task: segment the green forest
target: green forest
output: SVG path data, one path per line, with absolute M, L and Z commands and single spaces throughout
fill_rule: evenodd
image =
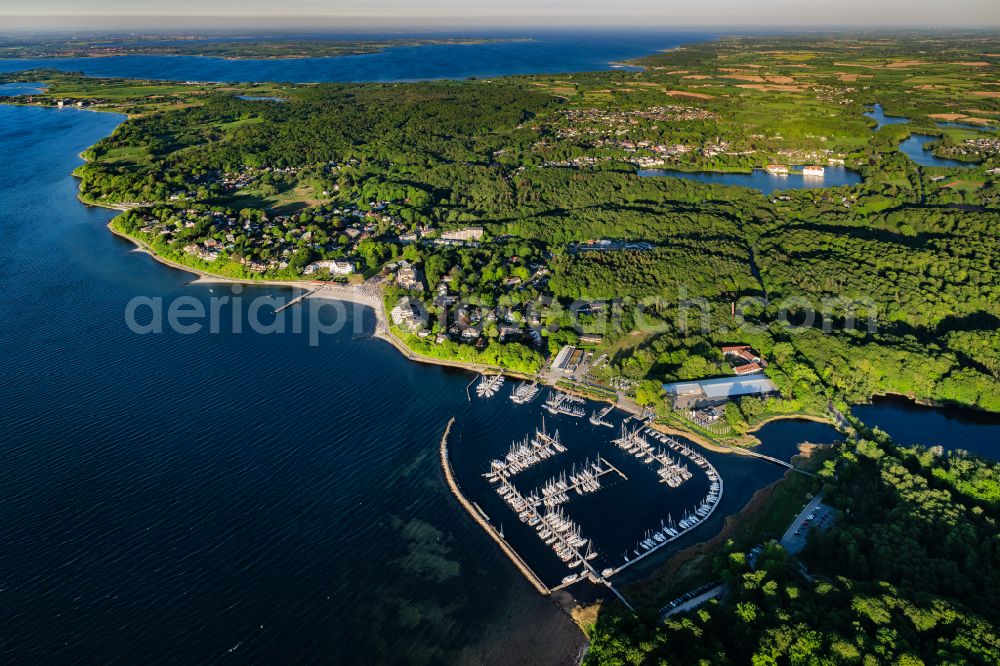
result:
M 733 374 L 720 346 L 749 345 L 762 356 L 781 397 L 728 403 L 722 424 L 739 436 L 772 413 L 826 414 L 884 393 L 1000 413 L 1000 39 L 989 35 L 894 36 L 732 37 L 658 53 L 638 61 L 643 70 L 387 84 L 216 84 L 98 79 L 40 69 L 0 79 L 45 82 L 46 93 L 4 103 L 67 104 L 128 115 L 115 132 L 85 151 L 77 174 L 83 201 L 122 209 L 111 226 L 164 258 L 209 273 L 249 280 L 335 280 L 378 285 L 389 309 L 405 298 L 422 300 L 432 320 L 425 328 L 392 330 L 410 349 L 427 357 L 490 365 L 531 376 L 561 347 L 591 335 L 593 355 L 607 358 L 586 389 L 600 396 L 627 382 L 636 400 L 668 419 L 661 383 Z M 724 597 L 662 621 L 657 608 L 605 606 L 589 630 L 589 664 L 1000 664 L 1000 465 L 958 452 L 897 447 L 881 433 L 861 429 L 861 438 L 830 452 L 813 487 L 836 512 L 830 528 L 812 534 L 799 557 L 769 543 L 755 554 L 733 540 L 711 555 L 711 577 L 725 584 Z M 749 173 L 767 168 L 844 167 L 861 177 L 857 185 L 773 190 L 695 182 L 677 172 Z M 930 134 L 929 151 L 961 166 L 920 166 L 898 148 L 913 133 Z M 865 113 L 876 104 L 910 122 L 880 127 Z M 639 175 L 644 168 L 672 169 L 675 177 Z M 467 339 L 458 332 L 459 321 L 483 328 Z M 346 275 L 313 269 L 347 261 Z M 277 44 L 274 57 L 295 55 Z
M 836 515 L 828 529 L 810 531 L 807 548 L 798 559 L 776 544 L 768 544 L 755 558 L 729 544 L 714 556 L 712 575 L 727 587 L 724 597 L 660 622 L 654 609 L 631 615 L 622 609 L 604 610 L 591 630 L 587 664 L 994 664 L 1000 662 L 1000 634 L 997 630 L 1000 605 L 1000 465 L 957 452 L 945 454 L 939 449 L 899 449 L 876 431 L 826 462 L 819 484 Z
M 1000 412 L 998 229 L 1000 206 L 1000 94 L 995 89 L 999 43 L 987 35 L 945 39 L 900 35 L 890 39 L 732 38 L 670 50 L 641 60 L 644 70 L 392 84 L 182 84 L 101 79 L 41 71 L 6 76 L 43 81 L 50 87 L 33 104 L 72 103 L 129 114 L 117 131 L 85 152 L 87 163 L 78 169 L 84 201 L 128 208 L 113 225 L 166 258 L 212 273 L 248 279 L 304 279 L 311 262 L 348 259 L 363 278 L 371 280 L 401 259 L 415 263 L 426 278 L 410 295 L 432 301 L 435 293 L 503 309 L 511 322 L 556 341 L 563 332 L 600 333 L 610 360 L 598 382 L 617 377 L 664 382 L 728 372 L 716 348 L 721 344 L 750 343 L 772 361 L 766 369 L 788 399 L 813 412 L 886 393 Z M 768 165 L 843 165 L 862 176 L 860 185 L 772 192 L 637 173 L 651 164 L 683 171 L 745 172 Z M 511 359 L 520 371 L 538 366 L 548 346 L 492 334 L 490 358 Z M 962 167 L 921 167 L 897 149 L 912 130 L 932 134 L 931 150 L 963 161 Z M 460 360 L 479 356 L 463 340 L 419 341 L 429 355 Z M 566 315 L 580 301 L 616 302 L 615 321 Z M 875 103 L 910 123 L 877 128 L 864 112 Z M 483 229 L 481 242 L 442 242 L 443 235 L 472 226 Z

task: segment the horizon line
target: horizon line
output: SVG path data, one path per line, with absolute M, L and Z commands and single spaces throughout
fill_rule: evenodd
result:
M 889 24 L 844 24 L 838 25 L 806 23 L 775 26 L 770 22 L 723 25 L 694 23 L 675 23 L 652 26 L 648 23 L 607 23 L 606 17 L 595 16 L 592 20 L 569 24 L 564 19 L 550 24 L 534 20 L 531 25 L 513 23 L 429 21 L 423 24 L 414 20 L 418 17 L 396 16 L 390 21 L 374 19 L 351 21 L 336 15 L 268 15 L 264 16 L 202 15 L 97 14 L 85 15 L 6 15 L 0 12 L 0 18 L 14 20 L 18 25 L 0 27 L 0 35 L 13 32 L 59 33 L 86 30 L 98 32 L 143 31 L 154 33 L 184 30 L 192 33 L 254 30 L 262 33 L 295 30 L 305 33 L 334 33 L 340 31 L 358 30 L 366 32 L 450 32 L 462 30 L 495 32 L 504 31 L 567 31 L 585 29 L 602 31 L 631 30 L 650 32 L 669 32 L 700 31 L 717 33 L 741 33 L 772 34 L 800 31 L 812 34 L 825 34 L 845 32 L 873 32 L 885 34 L 912 32 L 944 33 L 957 31 L 1000 34 L 1000 21 L 995 25 L 934 25 L 915 23 L 911 25 Z M 43 19 L 50 25 L 53 19 L 69 22 L 78 19 L 89 23 L 106 19 L 133 19 L 153 22 L 148 25 L 136 24 L 107 27 L 88 25 L 32 26 L 28 22 Z M 224 21 L 218 26 L 198 26 L 185 23 L 195 21 Z M 156 18 L 181 21 L 174 25 L 156 24 Z M 317 26 L 314 20 L 328 20 L 329 25 Z M 288 24 L 274 24 L 283 19 L 289 20 Z

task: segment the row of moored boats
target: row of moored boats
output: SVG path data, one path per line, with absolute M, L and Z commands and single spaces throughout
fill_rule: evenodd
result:
M 482 375 L 479 383 L 476 387 L 476 392 L 479 398 L 491 398 L 499 392 L 505 381 L 505 377 L 501 374 L 495 375 Z
M 513 389 L 510 396 L 511 401 L 516 404 L 526 404 L 531 402 L 537 397 L 541 390 L 536 380 L 532 382 L 523 382 Z
M 561 443 L 558 430 L 553 434 L 547 433 L 543 422 L 542 429 L 536 429 L 534 436 L 526 436 L 523 440 L 514 442 L 503 459 L 492 459 L 490 470 L 483 475 L 491 482 L 496 482 L 503 478 L 507 478 L 527 469 L 541 461 L 566 451 L 566 447 Z
M 660 464 L 657 473 L 661 482 L 672 488 L 677 488 L 686 481 L 692 478 L 692 473 L 688 470 L 687 465 L 679 460 L 675 460 L 663 447 L 655 447 L 649 443 L 639 428 L 630 431 L 623 423 L 620 437 L 611 440 L 623 450 L 648 464 Z
M 669 515 L 665 521 L 661 520 L 660 529 L 656 530 L 648 530 L 632 551 L 634 556 L 641 556 L 662 546 L 674 540 L 689 530 L 697 526 L 711 514 L 721 495 L 721 489 L 715 481 L 711 492 L 691 511 L 685 511 L 683 517 L 675 523 Z M 629 563 L 631 559 L 626 552 L 624 556 L 625 563 Z
M 569 474 L 565 471 L 547 481 L 541 489 L 542 502 L 548 508 L 553 508 L 570 501 L 570 493 L 575 491 L 577 495 L 589 494 L 601 489 L 600 476 L 607 471 L 601 464 L 600 457 L 597 462 L 591 463 L 587 460 L 581 470 L 577 471 L 575 464 Z
M 560 414 L 579 418 L 586 414 L 585 399 L 560 391 L 550 392 L 544 404 L 544 408 L 551 414 L 555 415 Z

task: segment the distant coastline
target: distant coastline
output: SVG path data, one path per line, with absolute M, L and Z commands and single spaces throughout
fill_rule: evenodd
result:
M 35 61 L 68 58 L 95 59 L 134 56 L 174 56 L 208 58 L 227 60 L 292 60 L 314 58 L 330 58 L 377 54 L 393 48 L 435 45 L 478 45 L 492 43 L 513 43 L 534 41 L 528 37 L 443 37 L 439 38 L 422 38 L 374 40 L 307 40 L 279 39 L 251 42 L 234 40 L 211 40 L 207 38 L 173 40 L 187 43 L 156 44 L 149 40 L 137 39 L 125 40 L 118 46 L 107 46 L 101 42 L 68 45 L 60 42 L 22 47 L 0 44 L 0 59 Z

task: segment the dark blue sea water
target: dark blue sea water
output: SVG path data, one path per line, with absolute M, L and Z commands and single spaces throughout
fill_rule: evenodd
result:
M 359 312 L 360 323 L 310 348 L 307 336 L 220 333 L 137 335 L 127 329 L 122 312 L 134 296 L 211 298 L 220 287 L 188 286 L 190 276 L 155 263 L 104 229 L 112 212 L 82 206 L 74 199 L 76 154 L 115 128 L 119 115 L 0 106 L 0 290 L 0 367 L 4 465 L 0 469 L 0 588 L 5 609 L 0 661 L 26 663 L 61 661 L 199 663 L 255 660 L 274 663 L 495 661 L 510 648 L 503 641 L 515 635 L 548 660 L 574 655 L 580 639 L 563 614 L 533 592 L 453 500 L 442 480 L 436 446 L 448 417 L 476 418 L 464 396 L 465 374 L 410 364 L 389 345 L 366 337 L 374 325 L 369 311 Z M 496 437 L 507 439 L 506 421 L 498 420 Z
M 4 462 L 0 474 L 0 588 L 7 611 L 0 643 L 0 661 L 28 663 L 78 660 L 89 662 L 443 662 L 564 661 L 575 657 L 581 638 L 560 610 L 536 594 L 450 496 L 436 458 L 438 441 L 448 417 L 458 416 L 459 444 L 500 450 L 538 421 L 538 408 L 517 408 L 502 399 L 467 402 L 468 374 L 410 363 L 387 344 L 369 337 L 374 321 L 368 310 L 351 311 L 347 328 L 311 347 L 306 334 L 236 334 L 229 322 L 234 310 L 244 319 L 251 299 L 263 293 L 285 296 L 280 290 L 191 285 L 189 275 L 156 263 L 105 230 L 112 212 L 83 206 L 74 198 L 76 154 L 112 130 L 121 117 L 85 111 L 0 106 L 0 289 L 0 362 L 4 370 L 0 393 Z M 245 300 L 225 309 L 220 332 L 134 334 L 123 315 L 129 299 L 192 296 L 205 303 L 222 294 Z M 778 477 L 779 468 L 730 456 L 716 463 L 726 479 L 725 503 L 712 521 L 689 538 L 705 538 L 756 489 Z M 582 454 L 612 433 L 579 438 Z M 667 502 L 645 506 L 642 512 L 673 510 Z M 329 307 L 314 301 L 319 317 L 330 321 Z M 638 500 L 661 501 L 638 490 Z
M 44 67 L 101 76 L 188 81 L 274 81 L 297 82 L 338 81 L 388 81 L 500 76 L 513 74 L 554 73 L 606 70 L 619 61 L 714 37 L 708 33 L 656 31 L 622 33 L 614 31 L 575 32 L 529 31 L 524 34 L 499 36 L 524 37 L 529 40 L 471 44 L 445 44 L 390 48 L 378 53 L 344 57 L 260 60 L 236 60 L 191 56 L 165 56 L 145 55 L 92 58 L 61 58 L 26 60 L 0 60 L 0 73 Z
M 0 368 L 0 425 L 4 458 L 0 473 L 0 589 L 4 610 L 0 662 L 263 663 L 558 663 L 576 658 L 581 638 L 560 609 L 536 594 L 448 493 L 436 451 L 446 421 L 457 416 L 455 451 L 470 488 L 483 457 L 504 448 L 538 423 L 538 407 L 516 407 L 503 399 L 467 402 L 465 373 L 410 363 L 389 346 L 370 337 L 374 320 L 367 310 L 348 311 L 345 328 L 311 346 L 307 334 L 236 333 L 231 318 L 246 319 L 254 296 L 287 296 L 278 289 L 190 285 L 190 276 L 157 263 L 105 230 L 112 211 L 82 206 L 75 198 L 77 153 L 114 129 L 121 117 L 84 111 L 0 106 Z M 220 295 L 241 300 L 223 305 L 219 332 L 136 334 L 125 324 L 125 307 L 135 296 L 171 301 L 185 295 L 207 305 Z M 733 456 L 712 456 L 725 481 L 724 502 L 710 523 L 691 533 L 688 542 L 706 538 L 758 488 L 779 477 L 779 467 Z M 797 442 L 835 435 L 811 423 L 772 424 L 760 433 L 768 453 L 791 456 Z M 634 514 L 620 534 L 685 502 L 637 486 L 622 486 Z M 579 423 L 559 425 L 580 444 L 575 456 L 605 445 L 610 434 Z M 336 314 L 316 300 L 294 311 L 330 323 Z M 594 528 L 617 517 L 596 510 L 586 518 Z M 612 548 L 615 532 L 600 536 Z
M 804 176 L 800 173 L 792 173 L 788 175 L 773 175 L 762 169 L 755 169 L 749 173 L 706 172 L 702 171 L 690 172 L 671 169 L 644 169 L 637 172 L 644 177 L 673 177 L 714 184 L 743 186 L 753 188 L 767 194 L 780 190 L 826 188 L 857 184 L 863 181 L 859 173 L 840 166 L 826 166 L 823 177 Z

